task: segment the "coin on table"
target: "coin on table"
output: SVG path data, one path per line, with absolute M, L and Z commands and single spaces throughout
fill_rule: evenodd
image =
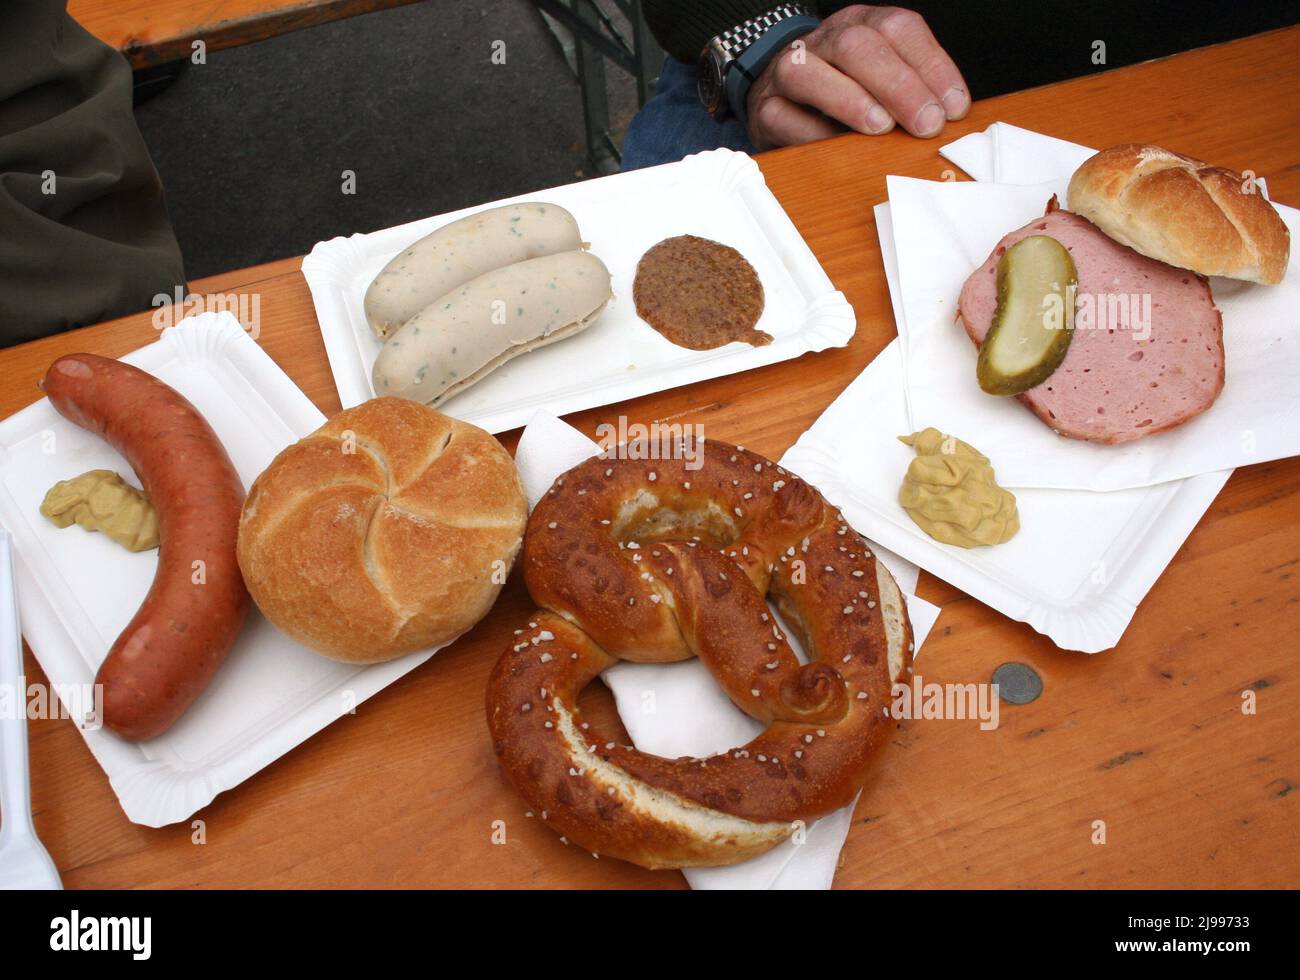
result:
M 1037 699 L 1042 694 L 1043 686 L 1041 678 L 1033 668 L 1026 664 L 1018 662 L 1008 662 L 1001 665 L 993 672 L 991 680 L 998 688 L 1000 698 L 1004 701 L 1013 704 L 1027 704 Z

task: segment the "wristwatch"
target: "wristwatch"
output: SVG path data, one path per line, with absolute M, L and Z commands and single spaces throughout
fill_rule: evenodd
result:
M 731 114 L 745 123 L 747 94 L 755 79 L 784 46 L 817 27 L 820 21 L 803 3 L 783 3 L 712 38 L 701 54 L 698 63 L 698 94 L 705 107 L 716 120 Z

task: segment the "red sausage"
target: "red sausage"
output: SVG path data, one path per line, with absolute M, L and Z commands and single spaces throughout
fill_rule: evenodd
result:
M 236 561 L 237 531 L 245 492 L 241 480 L 214 431 L 190 402 L 156 377 L 123 362 L 89 354 L 74 354 L 57 359 L 48 370 L 42 386 L 54 409 L 72 422 L 103 437 L 129 461 L 157 512 L 161 543 L 156 575 L 144 603 L 110 650 L 95 680 L 103 689 L 103 723 L 126 740 L 144 741 L 168 730 L 208 684 L 237 637 L 248 610 L 249 598 Z

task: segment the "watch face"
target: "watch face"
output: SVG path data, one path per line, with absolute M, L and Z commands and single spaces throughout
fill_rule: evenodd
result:
M 723 104 L 725 95 L 720 64 L 710 51 L 705 51 L 699 60 L 698 69 L 697 90 L 701 101 L 711 114 L 717 115 Z

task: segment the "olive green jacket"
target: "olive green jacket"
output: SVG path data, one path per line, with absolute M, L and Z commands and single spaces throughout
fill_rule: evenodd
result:
M 156 294 L 171 292 L 185 281 L 180 251 L 169 221 L 160 182 L 132 113 L 132 71 L 122 55 L 91 36 L 66 14 L 63 3 L 46 0 L 4 0 L 0 13 L 0 347 L 147 308 Z

